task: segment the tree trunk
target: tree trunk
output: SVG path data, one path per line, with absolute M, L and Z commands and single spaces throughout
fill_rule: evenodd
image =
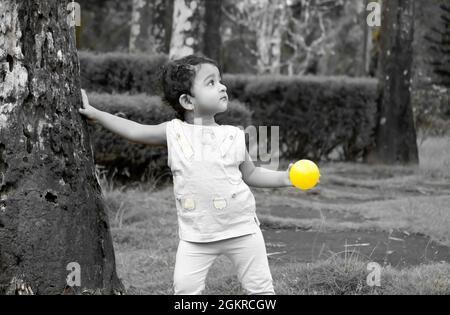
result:
M 170 59 L 176 59 L 181 58 L 195 53 L 202 52 L 203 48 L 201 44 L 204 32 L 204 20 L 205 2 L 210 0 L 175 0 L 174 6 L 173 29 L 170 52 Z
M 206 25 L 204 39 L 204 54 L 208 57 L 213 59 L 221 65 L 222 58 L 221 54 L 222 50 L 222 35 L 221 31 L 222 11 L 222 6 L 223 0 L 206 0 L 205 7 L 205 23 Z
M 382 95 L 380 102 L 380 118 L 376 136 L 376 149 L 370 157 L 369 161 L 391 164 L 406 163 L 418 164 L 418 150 L 411 101 L 411 73 L 413 57 L 412 43 L 414 36 L 414 0 L 391 0 L 383 2 L 383 7 L 381 33 L 381 48 L 379 78 Z
M 445 62 L 446 58 L 443 54 L 440 54 L 439 47 L 441 36 L 446 31 L 450 33 L 450 26 L 446 26 L 441 27 L 441 23 L 443 19 L 440 6 L 445 6 L 444 2 L 436 1 L 418 1 L 416 4 L 415 27 L 416 27 L 413 47 L 414 49 L 414 87 L 418 89 L 429 89 L 432 85 L 439 84 L 439 79 L 435 74 L 433 69 L 437 62 Z M 449 18 L 450 20 L 450 2 L 449 4 Z M 448 44 L 448 52 L 450 50 L 450 44 Z M 450 43 L 450 37 L 446 42 Z M 450 64 L 446 69 L 450 69 Z
M 286 17 L 287 6 L 279 1 L 264 1 L 260 9 L 262 14 L 256 30 L 257 36 L 257 42 L 256 44 L 259 55 L 257 66 L 259 74 L 280 74 L 281 70 L 282 36 L 286 28 L 287 16 Z
M 367 22 L 366 18 L 362 18 L 363 28 L 363 60 L 360 73 L 358 74 L 361 76 L 368 76 L 370 67 L 370 52 L 372 48 L 371 45 L 372 40 L 371 31 Z M 365 0 L 364 2 L 363 15 L 365 17 L 367 13 L 366 9 L 368 5 L 370 0 Z
M 0 293 L 30 293 L 19 289 L 22 282 L 26 288 L 30 287 L 35 294 L 62 294 L 68 283 L 67 279 L 74 269 L 66 270 L 71 262 L 80 265 L 80 286 L 75 285 L 72 292 L 111 294 L 123 292 L 123 287 L 116 274 L 115 259 L 108 219 L 96 176 L 87 125 L 77 110 L 81 105 L 79 63 L 76 51 L 74 29 L 67 24 L 67 0 L 0 0 L 0 10 L 2 17 L 0 21 L 0 169 L 1 175 L 0 198 Z
M 173 7 L 173 0 L 133 0 L 133 7 L 131 21 L 131 28 L 129 50 L 132 53 L 140 52 L 153 54 L 162 53 L 169 54 L 172 27 Z

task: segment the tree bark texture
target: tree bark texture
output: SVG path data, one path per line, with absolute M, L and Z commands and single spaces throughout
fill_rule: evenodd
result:
M 0 293 L 5 293 L 15 283 L 19 282 L 32 289 L 35 294 L 61 294 L 67 287 L 68 265 L 74 262 L 80 265 L 81 287 L 74 287 L 75 292 L 110 294 L 123 292 L 123 287 L 116 274 L 115 258 L 108 220 L 95 171 L 93 155 L 86 122 L 78 112 L 81 105 L 79 63 L 75 45 L 74 28 L 67 23 L 67 0 L 0 0 L 0 226 Z M 14 288 L 11 293 L 18 293 Z
M 222 8 L 223 0 L 206 0 L 205 7 L 205 16 L 204 53 L 207 57 L 211 58 L 221 64 L 222 60 L 222 34 L 221 30 L 222 12 Z
M 374 154 L 370 156 L 369 161 L 391 164 L 418 164 L 418 152 L 415 127 L 411 102 L 412 69 L 413 55 L 414 23 L 414 0 L 390 0 L 383 1 L 381 35 L 381 44 L 379 78 L 382 95 L 380 102 L 380 115 L 376 138 L 376 148 Z

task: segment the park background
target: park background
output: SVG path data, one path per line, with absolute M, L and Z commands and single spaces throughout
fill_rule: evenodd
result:
M 450 111 L 449 0 L 391 0 L 382 2 L 381 27 L 377 26 L 373 11 L 381 1 L 343 0 L 110 0 L 72 2 L 67 0 L 0 0 L 0 294 L 61 294 L 172 294 L 173 271 L 178 240 L 177 218 L 166 148 L 133 144 L 88 121 L 76 110 L 81 107 L 80 87 L 86 89 L 93 107 L 144 124 L 158 124 L 175 118 L 173 110 L 162 103 L 158 77 L 161 67 L 171 59 L 194 53 L 217 59 L 221 65 L 230 97 L 229 111 L 217 116 L 217 123 L 241 126 L 280 126 L 280 170 L 286 170 L 289 164 L 306 157 L 319 163 L 322 173 L 320 185 L 307 193 L 294 188 L 253 190 L 277 294 L 450 294 Z M 229 261 L 220 257 L 210 271 L 205 294 L 243 294 Z M 81 286 L 66 283 L 69 262 L 77 262 L 81 268 Z M 380 287 L 366 278 L 377 273 L 371 262 L 381 265 Z M 257 165 L 266 165 L 260 155 Z
M 405 160 L 390 166 L 370 163 L 370 153 L 375 144 L 379 105 L 378 77 L 380 53 L 380 27 L 368 25 L 367 1 L 350 0 L 338 1 L 232 1 L 116 1 L 80 1 L 82 11 L 81 25 L 77 30 L 77 43 L 80 53 L 82 84 L 90 93 L 91 105 L 141 123 L 156 124 L 173 118 L 173 112 L 161 104 L 157 76 L 159 67 L 170 59 L 192 53 L 200 53 L 220 61 L 232 102 L 228 112 L 218 117 L 220 123 L 244 126 L 280 126 L 282 170 L 291 162 L 305 157 L 320 163 L 323 173 L 320 187 L 306 194 L 293 189 L 252 189 L 256 197 L 258 215 L 261 219 L 276 289 L 279 294 L 355 294 L 376 293 L 449 294 L 450 230 L 449 198 L 450 154 L 450 128 L 448 43 L 439 45 L 442 33 L 448 30 L 449 6 L 441 1 L 417 1 L 414 22 L 411 104 L 414 114 L 420 163 L 412 166 Z M 165 150 L 129 144 L 97 126 L 92 133 L 99 176 L 109 209 L 119 275 L 129 291 L 138 294 L 170 294 L 177 240 L 176 214 Z M 242 293 L 227 259 L 218 259 L 208 277 L 207 294 Z M 372 260 L 384 266 L 381 289 L 366 285 L 367 265 Z

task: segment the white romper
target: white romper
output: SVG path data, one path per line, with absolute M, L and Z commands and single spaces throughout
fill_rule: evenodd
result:
M 185 241 L 202 243 L 218 241 L 255 233 L 259 230 L 260 223 L 255 212 L 255 198 L 247 184 L 243 181 L 239 166 L 245 159 L 246 148 L 244 131 L 237 127 L 228 125 L 216 126 L 203 126 L 189 124 L 177 119 L 168 122 L 166 130 L 168 154 L 168 164 L 172 171 L 174 183 L 174 192 L 178 217 L 180 239 Z

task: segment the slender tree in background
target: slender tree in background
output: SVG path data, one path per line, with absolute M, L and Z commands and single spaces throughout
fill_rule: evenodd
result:
M 411 73 L 413 57 L 412 43 L 414 38 L 414 0 L 390 0 L 383 1 L 380 46 L 381 50 L 380 57 L 379 81 L 382 92 L 380 103 L 380 118 L 376 136 L 376 150 L 368 157 L 370 161 L 390 164 L 407 163 L 418 163 L 418 153 L 416 133 L 411 102 Z
M 223 0 L 206 0 L 205 5 L 205 19 L 204 50 L 204 54 L 210 58 L 212 58 L 221 64 L 222 58 L 222 35 L 221 28 L 222 14 L 222 10 Z
M 363 22 L 364 26 L 363 27 L 364 32 L 363 39 L 363 60 L 359 74 L 359 76 L 368 76 L 370 69 L 370 65 L 371 55 L 370 53 L 372 49 L 372 33 L 365 17 L 362 22 Z M 364 15 L 362 16 L 366 17 L 367 13 L 367 11 L 366 10 L 369 4 L 370 0 L 364 0 Z
M 115 51 L 128 52 L 130 39 L 131 17 L 132 8 L 133 4 L 131 0 L 123 1 L 125 0 L 77 0 L 76 3 L 79 3 L 81 10 L 81 25 L 77 28 L 78 34 L 77 43 L 77 47 L 82 50 L 90 50 L 98 53 Z
M 173 14 L 173 26 L 170 50 L 170 58 L 175 59 L 203 51 L 203 41 L 202 41 L 205 28 L 204 18 L 205 6 L 205 0 L 175 0 Z
M 123 287 L 116 274 L 115 258 L 108 220 L 94 168 L 93 155 L 86 123 L 77 110 L 81 105 L 79 66 L 75 45 L 74 30 L 68 23 L 67 0 L 0 0 L 0 180 L 0 293 L 15 294 L 24 294 L 33 292 L 37 294 L 61 294 L 67 287 L 68 268 L 72 262 L 80 266 L 80 278 L 74 277 L 75 285 L 79 281 L 80 287 L 75 287 L 75 292 L 111 294 L 123 292 Z
M 132 0 L 133 3 L 131 17 L 131 24 L 129 50 L 132 53 L 141 52 L 153 54 L 160 53 L 169 53 L 170 47 L 170 43 L 172 32 L 173 4 L 173 0 Z
M 434 70 L 434 74 L 438 77 L 437 83 L 450 88 L 450 4 L 441 3 L 440 6 L 439 22 L 441 27 L 432 27 L 430 34 L 425 37 L 428 41 L 431 49 L 434 53 L 434 57 L 431 63 Z

